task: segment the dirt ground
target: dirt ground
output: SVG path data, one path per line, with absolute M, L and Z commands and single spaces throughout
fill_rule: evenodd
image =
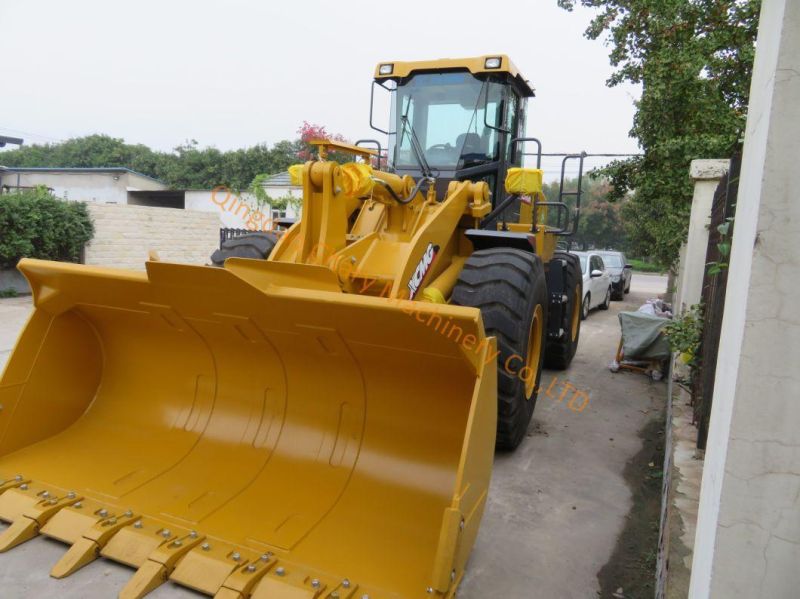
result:
M 594 311 L 583 325 L 578 353 L 569 371 L 545 371 L 539 400 L 527 438 L 516 452 L 497 455 L 487 510 L 459 595 L 460 599 L 502 599 L 615 597 L 632 598 L 651 597 L 657 536 L 658 501 L 656 497 L 660 484 L 660 449 L 666 386 L 634 373 L 611 373 L 608 369 L 619 339 L 618 311 L 635 309 L 646 299 L 664 292 L 667 278 L 636 273 L 631 293 L 607 311 Z M 0 556 L 0 596 L 15 599 L 21 597 L 50 597 L 91 599 L 115 596 L 133 573 L 129 568 L 100 559 L 64 580 L 51 579 L 47 572 L 66 550 L 63 544 L 39 537 Z M 0 299 L 0 369 L 5 362 L 31 307 L 28 298 Z M 150 595 L 153 599 L 200 597 L 190 590 L 167 583 Z

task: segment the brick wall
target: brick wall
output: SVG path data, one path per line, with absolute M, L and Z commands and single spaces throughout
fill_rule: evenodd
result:
M 220 222 L 219 214 L 215 213 L 177 209 L 124 205 L 102 205 L 89 203 L 88 207 L 95 226 L 95 236 L 86 249 L 85 264 L 142 270 L 150 249 L 156 250 L 162 261 L 195 264 L 206 264 L 212 251 L 218 247 Z

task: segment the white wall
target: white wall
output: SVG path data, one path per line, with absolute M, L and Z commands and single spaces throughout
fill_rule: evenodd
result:
M 271 210 L 267 207 L 259 210 L 252 194 L 246 193 L 236 193 L 223 189 L 218 190 L 186 190 L 185 195 L 185 208 L 189 210 L 216 213 L 219 217 L 223 227 L 256 230 L 269 230 L 273 227 Z M 302 199 L 302 189 L 292 188 L 264 188 L 271 197 L 279 198 L 288 195 Z M 289 207 L 286 211 L 286 217 L 297 217 L 296 211 Z
M 86 248 L 85 263 L 90 264 L 137 270 L 143 270 L 150 250 L 157 250 L 161 261 L 194 264 L 207 264 L 211 253 L 219 246 L 220 217 L 215 213 L 155 207 L 120 205 L 88 204 L 89 210 L 95 226 L 95 236 Z
M 166 185 L 149 178 L 126 172 L 67 172 L 41 171 L 33 172 L 7 173 L 3 175 L 3 184 L 13 186 L 33 187 L 42 185 L 52 189 L 55 196 L 66 200 L 99 203 L 126 204 L 128 200 L 127 192 L 137 190 L 160 190 L 167 189 Z
M 729 160 L 710 159 L 692 160 L 689 173 L 695 184 L 693 196 L 687 242 L 681 247 L 678 285 L 675 299 L 676 313 L 680 313 L 701 301 L 702 286 L 705 270 L 706 254 L 708 243 L 710 218 L 714 195 L 721 179 L 729 168 Z
M 753 75 L 726 298 L 702 486 L 689 597 L 697 599 L 792 598 L 800 597 L 800 368 L 800 315 L 797 308 L 800 295 L 800 208 L 795 183 L 800 143 L 800 2 L 796 0 L 765 0 L 762 6 L 755 67 Z

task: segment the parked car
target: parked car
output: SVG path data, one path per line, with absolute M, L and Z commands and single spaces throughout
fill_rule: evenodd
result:
M 586 319 L 591 309 L 598 307 L 604 310 L 608 310 L 611 299 L 611 277 L 605 266 L 603 259 L 598 252 L 590 251 L 588 252 L 571 252 L 579 257 L 583 276 L 583 299 L 581 311 L 581 318 Z
M 603 251 L 598 253 L 602 258 L 606 268 L 611 278 L 612 286 L 612 300 L 622 300 L 624 295 L 629 293 L 631 284 L 632 274 L 632 267 L 627 263 L 625 255 L 621 252 L 615 251 Z

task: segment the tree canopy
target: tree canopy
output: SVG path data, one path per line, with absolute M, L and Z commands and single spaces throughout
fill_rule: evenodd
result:
M 70 139 L 60 143 L 26 146 L 0 153 L 0 164 L 12 167 L 125 167 L 161 180 L 173 188 L 201 188 L 208 189 L 221 185 L 237 190 L 246 189 L 257 175 L 265 173 L 272 174 L 282 171 L 300 159 L 298 155 L 302 146 L 300 141 L 281 141 L 271 146 L 260 144 L 247 148 L 225 151 L 210 147 L 201 148 L 194 139 L 178 146 L 171 152 L 160 152 L 140 144 L 128 144 L 122 139 L 99 134 Z
M 634 192 L 622 211 L 633 252 L 639 255 L 650 256 L 665 264 L 672 264 L 687 233 L 693 187 L 688 173 L 691 160 L 699 158 L 723 158 L 731 156 L 744 130 L 760 4 L 760 0 L 558 0 L 560 6 L 569 10 L 578 4 L 598 10 L 584 35 L 593 40 L 607 35 L 611 64 L 617 68 L 606 84 L 613 86 L 625 82 L 641 84 L 642 90 L 630 134 L 638 140 L 643 152 L 642 156 L 613 162 L 601 171 L 612 185 L 608 198 L 613 201 Z

